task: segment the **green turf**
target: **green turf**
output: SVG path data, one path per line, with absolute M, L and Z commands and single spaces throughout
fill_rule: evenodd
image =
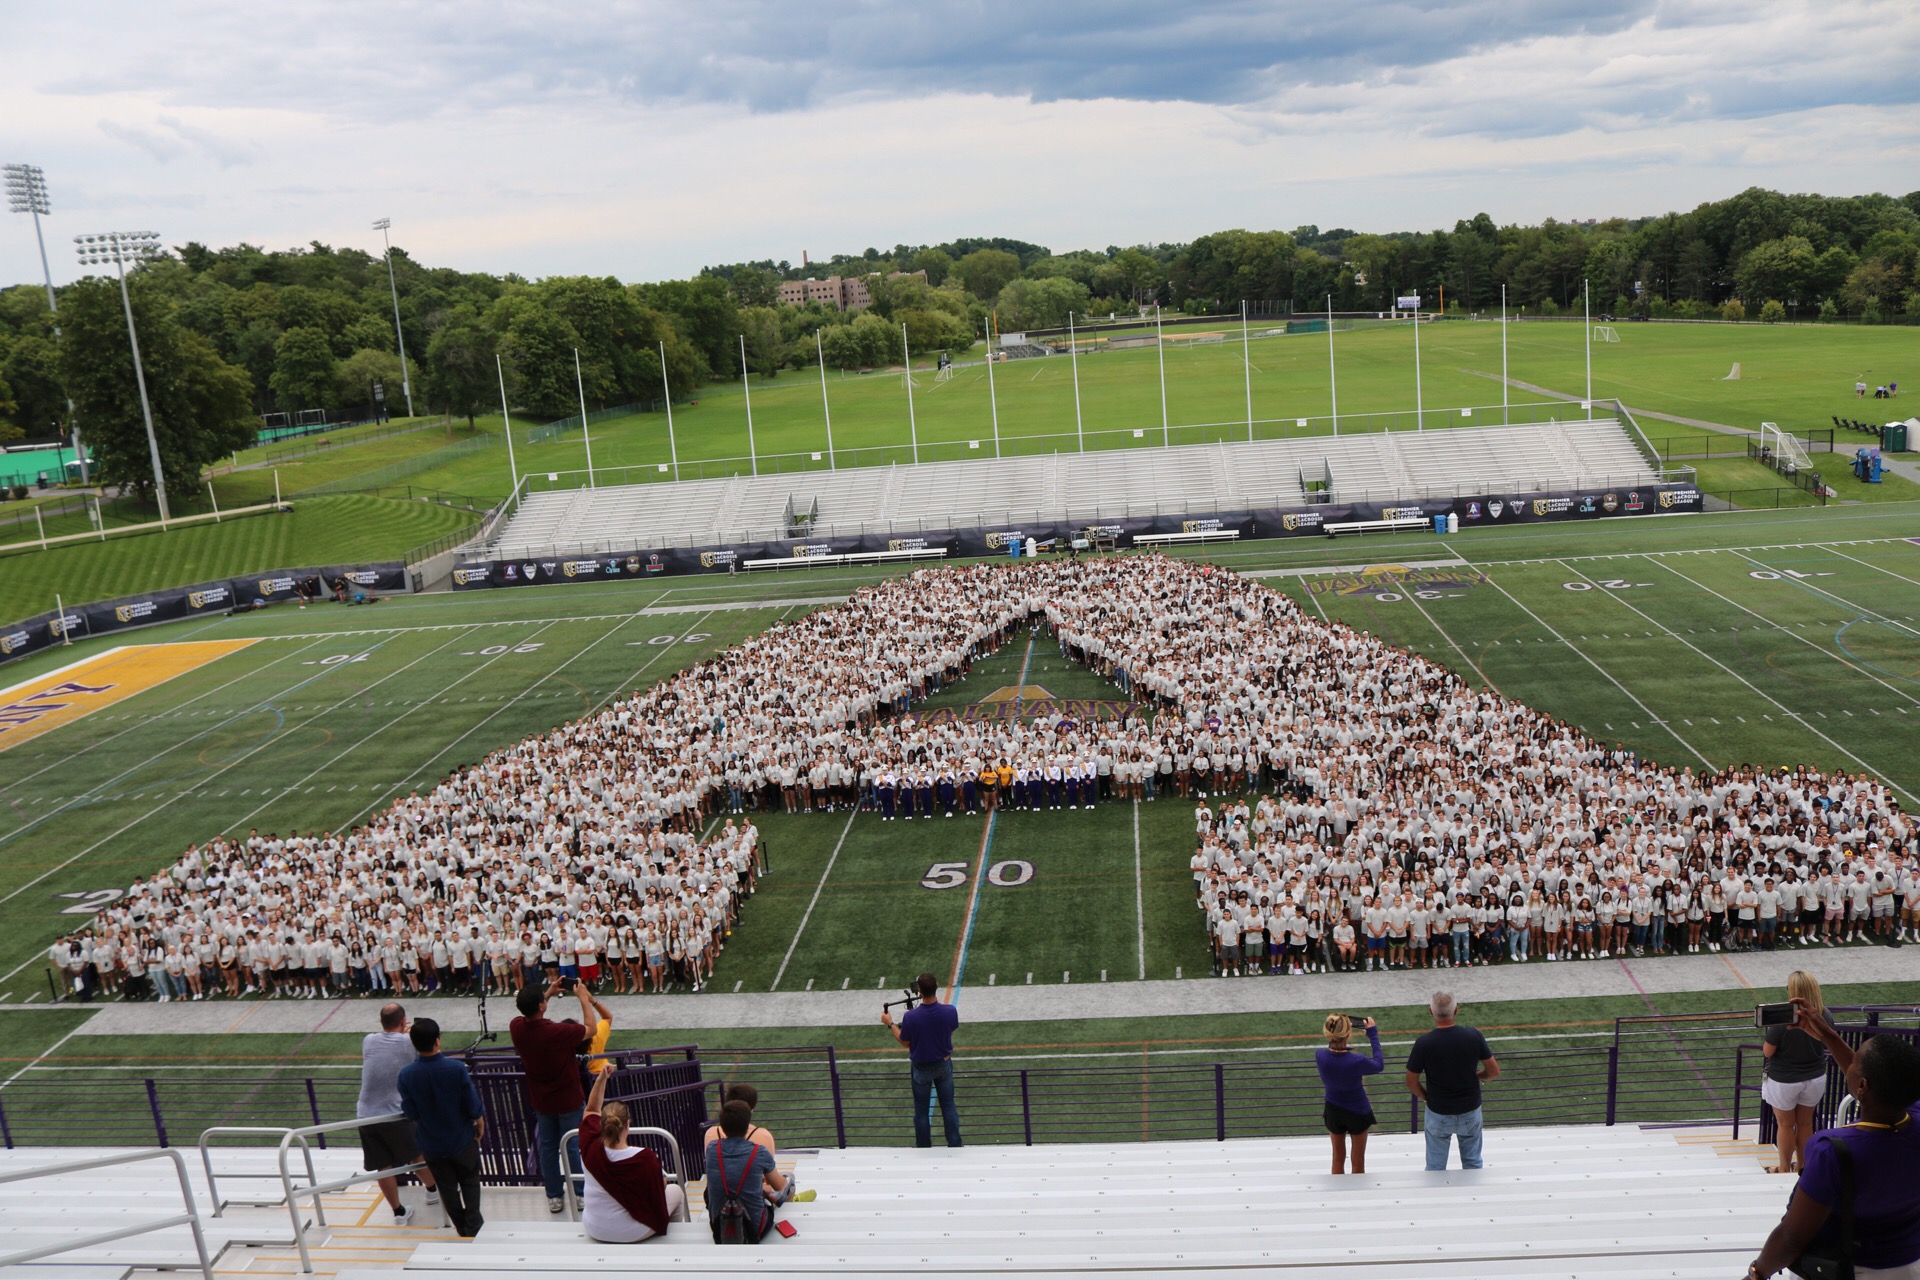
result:
M 125 537 L 0 555 L 0 620 L 13 620 L 54 608 L 56 592 L 70 605 L 173 585 L 183 585 L 262 570 L 377 559 L 398 559 L 417 546 L 472 523 L 472 513 L 434 504 L 351 495 L 301 501 L 290 514 L 267 513 Z
M 910 461 L 916 433 L 923 461 L 991 456 L 996 402 L 1004 453 L 1159 445 L 1162 425 L 1158 353 L 1139 349 L 1081 357 L 1079 374 L 1082 435 L 1076 432 L 1072 364 L 1062 357 L 997 365 L 991 395 L 984 365 L 959 370 L 949 383 L 917 370 L 911 432 L 905 383 L 899 371 L 828 375 L 835 461 L 842 466 Z M 1753 429 L 1766 420 L 1797 430 L 1829 429 L 1832 416 L 1876 416 L 1850 392 L 1857 373 L 1904 359 L 1905 339 L 1898 330 L 1621 325 L 1621 342 L 1594 345 L 1594 394 L 1656 413 Z M 634 415 L 596 424 L 590 433 L 594 467 L 602 484 L 672 479 L 658 469 L 677 454 L 683 479 L 732 470 L 748 453 L 746 391 L 736 383 L 702 387 L 694 404 L 675 407 L 671 448 L 664 413 Z M 1246 437 L 1248 379 L 1235 326 L 1221 344 L 1169 347 L 1166 357 L 1168 439 L 1177 444 Z M 1427 428 L 1497 423 L 1487 411 L 1462 421 L 1458 409 L 1500 405 L 1500 326 L 1459 320 L 1423 330 L 1420 398 Z M 1331 431 L 1326 342 L 1320 334 L 1254 340 L 1247 350 L 1256 433 L 1262 438 Z M 1403 326 L 1336 334 L 1342 432 L 1413 428 L 1415 399 L 1411 330 Z M 825 468 L 828 435 L 817 373 L 799 370 L 751 386 L 753 445 L 764 471 Z M 1566 394 L 1583 394 L 1586 368 L 1581 324 L 1529 323 L 1509 326 L 1509 377 Z M 283 484 L 311 484 L 366 473 L 440 442 L 437 432 L 340 449 L 282 467 Z M 504 448 L 462 456 L 410 479 L 419 485 L 495 499 L 509 492 L 508 459 Z M 529 424 L 517 419 L 515 460 L 524 474 L 585 472 L 587 445 L 578 431 L 537 445 L 524 443 Z M 1673 454 L 1695 452 L 1711 436 L 1699 427 L 1643 416 L 1645 433 Z M 261 482 L 243 475 L 219 481 L 222 496 L 258 493 Z M 1515 404 L 1540 401 L 1540 394 L 1516 386 L 1509 395 Z M 498 416 L 481 419 L 480 430 L 500 433 Z M 1723 380 L 1735 360 L 1743 364 L 1740 381 Z

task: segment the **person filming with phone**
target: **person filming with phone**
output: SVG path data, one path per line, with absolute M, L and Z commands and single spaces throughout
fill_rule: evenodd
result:
M 1807 1000 L 1793 999 L 1795 1029 L 1817 1040 L 1841 1069 L 1858 1109 L 1854 1124 L 1817 1132 L 1807 1143 L 1804 1167 L 1784 1215 L 1747 1271 L 1748 1280 L 1765 1280 L 1787 1268 L 1801 1275 L 1852 1275 L 1862 1280 L 1920 1280 L 1920 1109 L 1920 1050 L 1911 1039 L 1889 1034 L 1873 1035 L 1855 1052 Z
M 1332 1142 L 1332 1174 L 1345 1174 L 1349 1142 L 1351 1146 L 1351 1173 L 1364 1173 L 1368 1133 L 1376 1121 L 1364 1083 L 1364 1077 L 1380 1073 L 1385 1068 L 1378 1028 L 1375 1019 L 1334 1012 L 1325 1019 L 1324 1028 L 1329 1045 L 1316 1051 L 1316 1063 L 1324 1088 L 1323 1118 Z M 1356 1022 L 1362 1026 L 1370 1044 L 1370 1057 L 1354 1052 L 1349 1043 Z
M 535 1116 L 536 1151 L 549 1211 L 557 1215 L 564 1210 L 561 1138 L 567 1131 L 580 1128 L 585 1100 L 575 1051 L 590 1041 L 599 1020 L 587 985 L 576 980 L 571 988 L 581 1007 L 582 1023 L 550 1021 L 546 1016 L 550 997 L 561 993 L 563 982 L 556 978 L 550 987 L 522 986 L 515 997 L 519 1015 L 510 1022 L 510 1037 L 523 1065 L 528 1098 Z M 579 1173 L 578 1148 L 570 1146 L 567 1163 L 572 1173 Z
M 930 1098 L 937 1094 L 948 1148 L 962 1145 L 957 1109 L 955 1104 L 951 1057 L 953 1049 L 952 1036 L 960 1021 L 956 1007 L 937 1000 L 937 981 L 931 972 L 923 972 L 915 982 L 919 1003 L 910 1008 L 896 1027 L 889 1007 L 883 1007 L 881 1022 L 910 1053 L 914 1105 L 913 1120 L 916 1147 L 932 1147 L 929 1111 Z

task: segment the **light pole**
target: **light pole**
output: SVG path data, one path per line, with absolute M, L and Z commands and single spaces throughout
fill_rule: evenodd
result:
M 392 263 L 389 231 L 391 223 L 389 218 L 382 217 L 372 224 L 373 229 L 382 230 L 386 263 L 389 272 L 390 286 L 396 331 L 396 341 L 403 372 L 403 391 L 407 404 L 408 417 L 414 417 L 414 407 L 411 398 L 410 378 L 397 299 L 397 286 Z
M 127 323 L 130 345 L 143 414 L 158 507 L 163 528 L 170 519 L 168 500 L 126 279 L 126 264 L 131 261 L 137 264 L 156 256 L 160 249 L 160 237 L 154 232 L 111 232 L 75 237 L 78 259 L 85 265 L 114 265 L 117 269 Z
M 50 214 L 50 206 L 43 172 L 39 166 L 23 164 L 0 165 L 0 172 L 4 173 L 6 190 L 11 211 L 32 213 L 42 265 L 49 310 L 54 315 L 53 332 L 57 342 L 61 335 L 57 317 L 57 301 L 51 278 L 40 218 Z M 79 439 L 73 404 L 69 395 L 67 403 L 69 413 L 68 426 L 73 435 L 83 485 L 89 483 L 88 466 L 84 449 Z

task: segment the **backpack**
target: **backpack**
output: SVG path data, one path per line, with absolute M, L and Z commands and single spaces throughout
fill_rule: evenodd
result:
M 721 1202 L 713 1224 L 715 1242 L 722 1245 L 738 1245 L 758 1243 L 758 1223 L 750 1223 L 741 1195 L 747 1180 L 756 1165 L 760 1147 L 755 1144 L 747 1159 L 738 1185 L 729 1190 L 723 1155 L 720 1151 L 720 1143 L 716 1142 L 714 1148 L 719 1167 Z

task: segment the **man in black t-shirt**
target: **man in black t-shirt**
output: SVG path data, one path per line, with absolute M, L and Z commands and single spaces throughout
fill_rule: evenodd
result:
M 1425 1104 L 1426 1170 L 1445 1171 L 1452 1139 L 1458 1138 L 1463 1169 L 1482 1168 L 1481 1084 L 1498 1078 L 1500 1068 L 1483 1034 L 1472 1026 L 1456 1025 L 1457 1003 L 1449 992 L 1436 992 L 1429 1006 L 1436 1027 L 1416 1040 L 1406 1063 L 1406 1080 L 1409 1091 Z

